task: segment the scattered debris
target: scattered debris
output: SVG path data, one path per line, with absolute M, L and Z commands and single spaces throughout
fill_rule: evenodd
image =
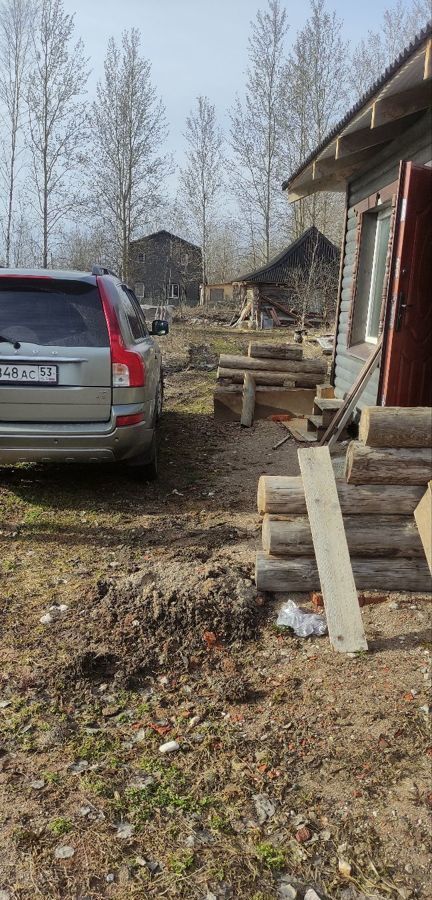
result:
M 180 748 L 180 744 L 176 741 L 173 740 L 160 745 L 159 750 L 162 754 L 170 753 L 178 751 Z
M 116 837 L 123 840 L 127 840 L 131 838 L 134 832 L 134 826 L 126 822 L 119 824 L 116 833 Z
M 72 858 L 75 854 L 75 850 L 72 846 L 68 845 L 63 845 L 56 848 L 54 852 L 55 858 L 60 860 Z
M 298 637 L 305 637 L 313 635 L 324 635 L 327 631 L 327 626 L 324 616 L 319 614 L 306 612 L 299 608 L 293 600 L 290 599 L 284 603 L 279 612 L 276 622 L 277 626 L 291 628 Z
M 265 794 L 255 794 L 253 798 L 258 821 L 261 826 L 269 819 L 273 817 L 276 811 L 276 807 L 272 800 Z

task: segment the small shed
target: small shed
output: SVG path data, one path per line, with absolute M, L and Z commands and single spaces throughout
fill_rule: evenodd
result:
M 432 27 L 430 22 L 406 49 L 347 113 L 326 138 L 282 185 L 292 203 L 320 191 L 345 192 L 345 221 L 337 302 L 336 335 L 331 377 L 337 398 L 346 396 L 375 350 L 379 363 L 362 394 L 357 406 L 430 406 L 432 402 L 432 270 L 430 259 L 432 236 L 432 163 L 431 119 L 432 97 Z
M 328 299 L 334 302 L 335 286 L 337 279 L 339 252 L 336 246 L 321 232 L 313 225 L 280 253 L 263 266 L 236 279 L 233 284 L 233 295 L 239 306 L 240 314 L 236 324 L 244 324 L 249 323 L 258 327 L 286 326 L 311 324 L 317 324 L 331 317 L 331 311 L 328 307 Z

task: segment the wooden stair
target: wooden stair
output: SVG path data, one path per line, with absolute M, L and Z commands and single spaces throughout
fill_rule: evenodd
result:
M 344 402 L 342 399 L 330 398 L 322 398 L 317 396 L 314 401 L 313 414 L 307 417 L 307 431 L 316 437 L 316 440 L 320 440 L 324 434 L 328 426 Z

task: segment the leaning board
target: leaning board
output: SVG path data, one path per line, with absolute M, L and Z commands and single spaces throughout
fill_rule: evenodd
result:
M 318 447 L 298 450 L 299 463 L 303 481 L 306 504 L 310 524 L 326 614 L 330 640 L 334 649 L 340 652 L 353 652 L 368 649 L 354 579 L 332 463 L 328 447 Z

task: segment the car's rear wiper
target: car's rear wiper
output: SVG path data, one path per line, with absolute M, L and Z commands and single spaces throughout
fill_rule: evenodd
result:
M 9 343 L 13 345 L 14 349 L 20 349 L 21 345 L 19 341 L 14 341 L 11 339 L 0 335 L 0 342 L 2 342 Z

